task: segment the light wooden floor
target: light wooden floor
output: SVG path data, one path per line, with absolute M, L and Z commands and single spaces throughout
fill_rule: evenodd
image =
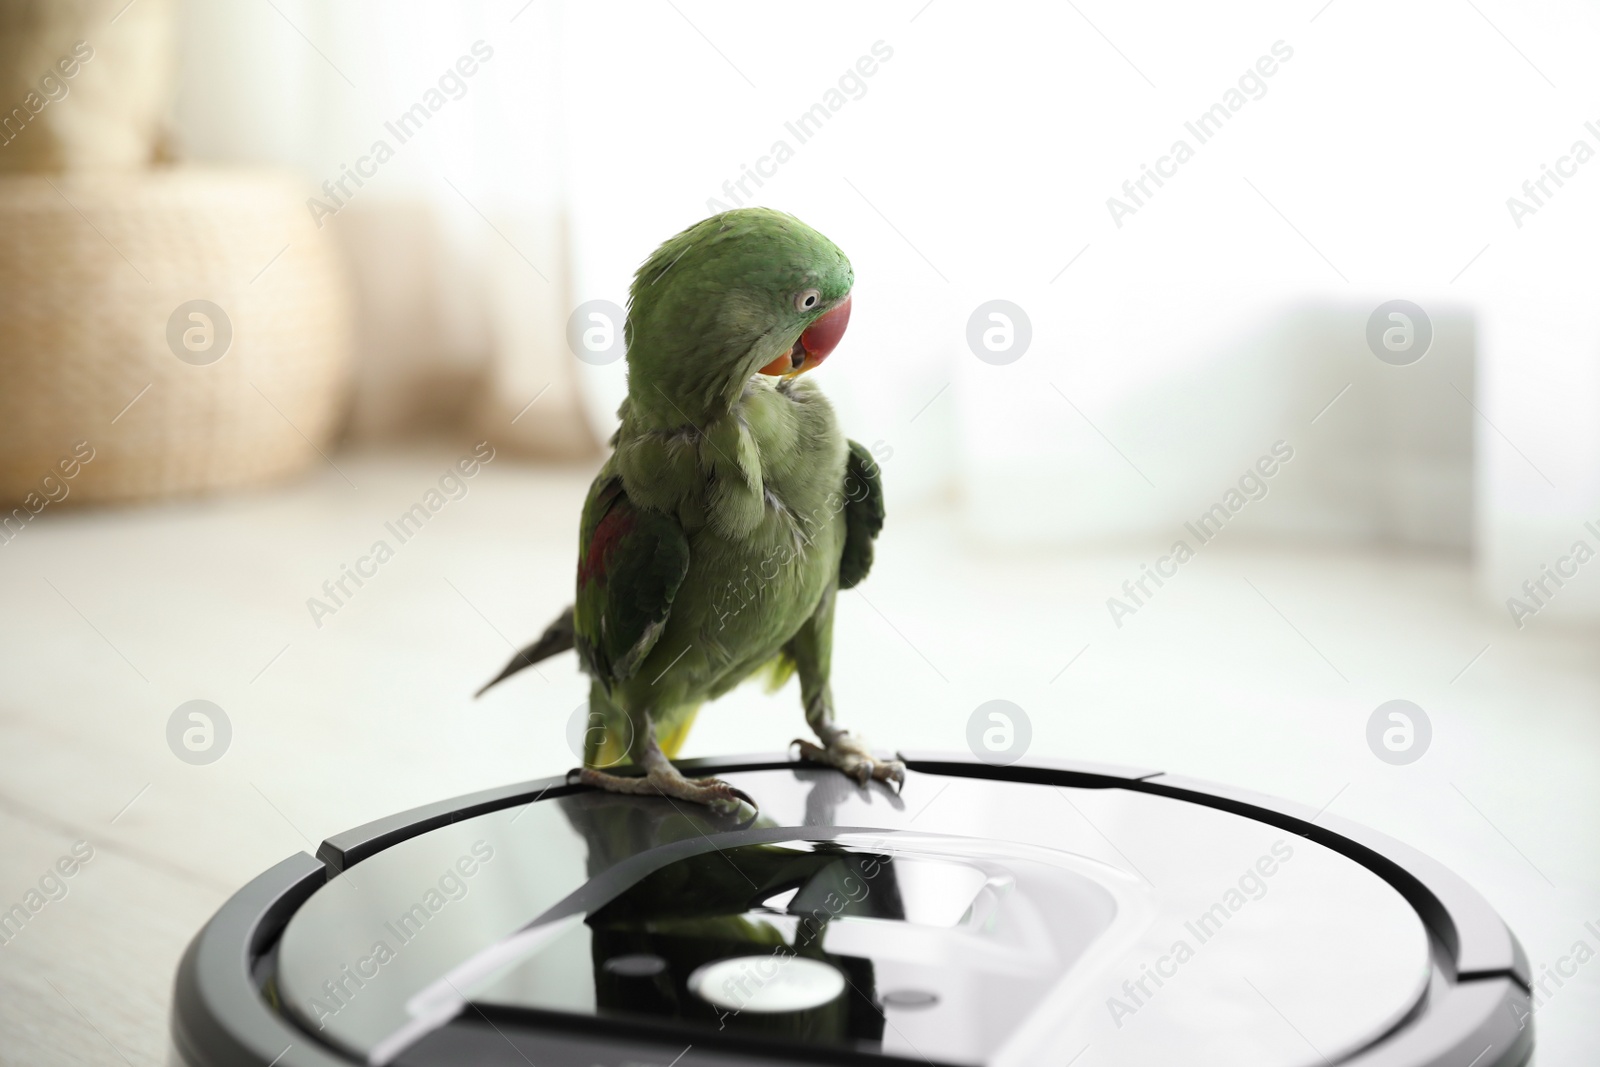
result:
M 275 861 L 334 832 L 410 805 L 570 767 L 564 729 L 585 688 L 569 656 L 473 702 L 469 693 L 569 600 L 583 474 L 539 471 L 497 459 L 318 628 L 305 602 L 387 533 L 384 524 L 418 502 L 464 448 L 398 456 L 335 456 L 349 482 L 328 468 L 292 486 L 205 503 L 48 513 L 0 553 L 0 911 L 20 901 L 79 840 L 95 854 L 0 952 L 0 1064 L 163 1064 L 171 974 L 186 941 L 232 890 Z M 1035 752 L 1165 768 L 1285 796 L 1372 824 L 1433 854 L 1478 885 L 1512 923 L 1538 967 L 1564 956 L 1600 917 L 1600 666 L 1596 633 L 1535 624 L 1520 632 L 1474 597 L 1465 561 L 1364 552 L 1254 549 L 1243 541 L 1210 545 L 1119 631 L 1104 606 L 1151 552 L 986 557 L 947 515 L 896 513 L 895 509 L 871 581 L 841 599 L 834 687 L 843 720 L 882 744 L 962 750 L 970 711 L 1001 696 L 1029 711 Z M 803 725 L 793 688 L 775 696 L 743 689 L 702 713 L 686 755 L 780 749 Z M 1600 962 L 1584 963 L 1538 1012 L 1542 1066 L 1589 1064 L 1600 1041 Z M 1377 704 L 1401 696 L 1426 708 L 1436 731 L 1429 755 L 1407 768 L 1383 765 L 1365 748 L 1364 723 Z M 166 747 L 166 721 L 178 704 L 201 697 L 222 706 L 234 727 L 230 750 L 212 766 L 185 765 Z

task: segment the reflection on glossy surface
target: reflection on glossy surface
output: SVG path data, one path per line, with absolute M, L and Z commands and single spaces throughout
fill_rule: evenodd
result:
M 680 1028 L 700 1048 L 731 1034 L 873 1050 L 949 1063 L 1022 1064 L 1066 1061 L 1092 1041 L 1098 1063 L 1155 1063 L 1181 1047 L 1194 1063 L 1291 1065 L 1308 1060 L 1307 1040 L 1332 1060 L 1384 1030 L 1417 1002 L 1429 974 L 1428 940 L 1412 908 L 1371 872 L 1317 844 L 1215 809 L 1121 789 L 1077 789 L 911 774 L 904 797 L 856 786 L 832 772 L 790 769 L 727 774 L 763 804 L 757 825 L 656 799 L 583 792 L 463 820 L 392 846 L 322 888 L 294 915 L 281 941 L 276 981 L 285 1009 L 318 1037 L 380 1064 L 461 1011 L 467 999 L 503 1012 L 555 1012 L 625 1030 L 637 1024 Z M 825 967 L 845 980 L 840 994 L 803 1010 L 757 1012 L 751 1006 L 774 979 L 753 965 L 717 975 L 717 1004 L 689 988 L 701 968 L 754 957 Z
M 943 1061 L 980 1062 L 1003 1044 L 1113 922 L 1118 908 L 1105 885 L 1073 869 L 1078 859 L 1036 848 L 901 832 L 839 834 L 824 840 L 795 839 L 702 851 L 655 869 L 597 908 L 572 930 L 477 989 L 472 999 L 499 1007 L 572 1012 L 750 1036 L 758 1035 L 871 1050 L 884 1047 L 886 1012 L 942 1002 L 946 1018 L 921 1017 L 924 1040 L 936 1039 Z M 643 981 L 618 975 L 612 961 L 641 956 L 664 959 L 667 968 Z M 881 974 L 897 988 L 916 983 L 922 995 L 880 1001 Z M 586 939 L 592 954 L 585 969 L 572 947 Z M 775 1002 L 811 999 L 808 1006 L 780 1010 Z M 574 989 L 593 986 L 594 996 L 580 1004 Z M 836 992 L 823 996 L 833 975 L 840 976 Z

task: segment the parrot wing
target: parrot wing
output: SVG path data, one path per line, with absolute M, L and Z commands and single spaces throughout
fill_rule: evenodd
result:
M 839 589 L 848 589 L 860 583 L 869 573 L 874 557 L 874 543 L 884 523 L 885 511 L 880 468 L 866 447 L 852 440 L 849 445 L 843 489 L 846 524 L 846 538 L 839 566 Z
M 627 495 L 619 477 L 599 479 L 585 504 L 581 525 L 576 600 L 574 607 L 575 647 L 586 670 L 608 688 L 633 676 L 652 648 L 665 625 L 674 598 L 688 571 L 690 555 L 687 540 L 676 519 L 635 505 Z

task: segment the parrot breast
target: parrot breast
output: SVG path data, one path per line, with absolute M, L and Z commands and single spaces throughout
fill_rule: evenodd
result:
M 657 645 L 621 698 L 687 704 L 717 697 L 768 665 L 816 610 L 828 588 L 837 580 L 845 533 L 842 492 L 848 446 L 825 397 L 805 380 L 752 387 L 728 416 L 743 425 L 750 447 L 741 454 L 738 472 L 713 462 L 695 482 L 685 511 L 705 516 L 692 527 L 686 526 L 691 561 Z M 719 501 L 737 499 L 753 483 L 760 495 L 759 519 L 749 528 L 717 520 Z

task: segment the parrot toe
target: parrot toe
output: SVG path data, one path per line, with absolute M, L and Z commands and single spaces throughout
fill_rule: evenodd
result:
M 885 772 L 880 779 L 887 782 L 891 781 L 895 784 L 897 793 L 903 792 L 906 778 L 904 763 L 897 760 L 887 761 L 882 765 Z
M 713 804 L 720 802 L 725 803 L 736 809 L 740 801 L 759 812 L 759 804 L 745 792 L 717 778 L 708 778 L 686 779 L 696 789 L 704 791 L 704 795 L 711 799 L 698 801 Z M 685 799 L 697 799 L 692 796 Z
M 798 737 L 792 744 L 799 748 L 802 759 L 834 767 L 864 787 L 872 780 L 895 784 L 897 792 L 903 790 L 905 779 L 905 764 L 898 760 L 877 758 L 846 733 L 842 732 L 824 747 Z
M 609 792 L 631 795 L 652 796 L 682 800 L 716 809 L 724 807 L 735 811 L 741 803 L 746 804 L 759 815 L 760 808 L 756 801 L 745 792 L 717 778 L 689 779 L 669 765 L 664 769 L 653 770 L 641 777 L 610 774 L 590 767 L 577 768 L 568 774 L 568 782 L 582 784 Z

